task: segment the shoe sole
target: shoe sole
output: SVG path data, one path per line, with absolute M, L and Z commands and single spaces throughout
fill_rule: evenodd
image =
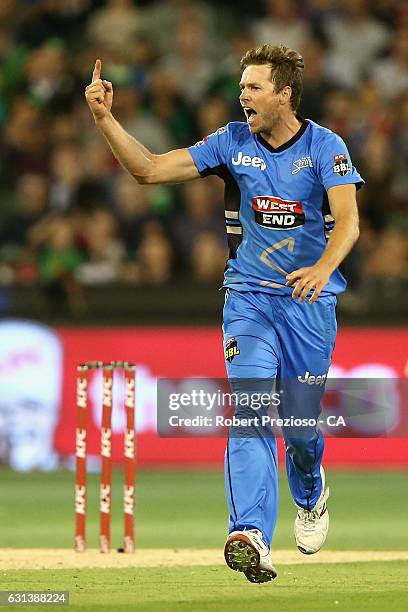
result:
M 260 555 L 258 551 L 252 544 L 249 538 L 241 534 L 227 540 L 224 550 L 224 556 L 227 566 L 234 571 L 243 572 L 247 579 L 253 583 L 261 583 L 271 581 L 277 577 L 277 572 L 274 570 L 265 570 L 259 569 Z
M 274 580 L 277 576 L 277 571 L 256 569 L 254 570 L 250 570 L 244 573 L 248 581 L 258 584 L 268 582 Z
M 297 546 L 298 549 L 302 554 L 307 555 L 311 555 L 316 553 L 321 549 L 319 549 L 315 551 L 308 551 L 305 549 L 299 546 Z

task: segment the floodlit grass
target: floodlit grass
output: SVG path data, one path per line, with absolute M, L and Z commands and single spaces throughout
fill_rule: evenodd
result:
M 236 612 L 276 610 L 280 612 L 326 612 L 331 610 L 353 612 L 382 612 L 390 607 L 395 612 L 405 612 L 408 608 L 408 594 L 406 584 L 408 562 L 390 562 L 384 563 L 371 562 L 363 563 L 283 566 L 275 582 L 257 585 L 247 582 L 244 576 L 221 566 L 213 567 L 175 567 L 120 569 L 8 571 L 2 575 L 2 589 L 37 590 L 57 589 L 70 591 L 70 610 L 86 610 L 158 612 L 186 611 L 191 612 Z M 50 608 L 36 606 L 36 610 L 46 610 Z
M 141 548 L 209 548 L 222 546 L 226 532 L 227 518 L 222 471 L 178 472 L 139 471 L 137 478 L 136 501 L 136 532 L 137 546 Z M 331 549 L 388 550 L 408 550 L 408 540 L 406 516 L 406 496 L 408 477 L 405 472 L 340 472 L 332 471 L 327 477 L 330 488 L 329 504 L 331 527 L 326 547 Z M 66 548 L 72 546 L 74 533 L 74 475 L 70 472 L 19 474 L 3 469 L 0 473 L 0 547 L 37 547 Z M 293 546 L 292 530 L 295 513 L 287 485 L 285 476 L 281 474 L 280 511 L 273 546 L 277 548 L 289 548 Z M 87 532 L 89 547 L 96 547 L 98 542 L 99 517 L 98 512 L 98 475 L 90 474 L 89 479 L 88 514 Z M 123 533 L 122 496 L 122 474 L 115 471 L 113 482 L 112 546 L 121 544 Z

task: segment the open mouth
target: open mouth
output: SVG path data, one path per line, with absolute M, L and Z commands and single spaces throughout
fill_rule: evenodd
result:
M 244 111 L 247 119 L 247 121 L 249 124 L 253 122 L 254 121 L 257 114 L 257 112 L 253 109 L 249 107 L 244 107 Z

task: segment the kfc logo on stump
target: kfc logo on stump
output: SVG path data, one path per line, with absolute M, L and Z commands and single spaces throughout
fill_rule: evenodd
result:
M 351 170 L 350 165 L 348 161 L 346 156 L 343 154 L 336 154 L 338 155 L 334 155 L 334 158 L 333 171 L 340 176 L 345 176 L 349 174 Z
M 271 196 L 257 196 L 252 199 L 252 207 L 254 211 L 255 221 L 260 225 L 269 229 L 282 230 L 291 229 L 303 225 L 305 221 L 305 217 L 301 202 L 287 201 L 277 197 Z

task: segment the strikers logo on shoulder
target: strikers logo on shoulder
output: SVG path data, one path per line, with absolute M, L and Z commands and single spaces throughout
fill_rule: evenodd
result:
M 237 344 L 237 340 L 234 336 L 226 341 L 225 350 L 225 359 L 231 363 L 234 357 L 240 354 L 240 350 L 238 348 Z
M 345 176 L 349 174 L 351 170 L 350 165 L 348 161 L 346 156 L 343 154 L 336 154 L 338 155 L 334 155 L 334 162 L 333 169 L 334 173 L 335 173 L 341 176 Z

